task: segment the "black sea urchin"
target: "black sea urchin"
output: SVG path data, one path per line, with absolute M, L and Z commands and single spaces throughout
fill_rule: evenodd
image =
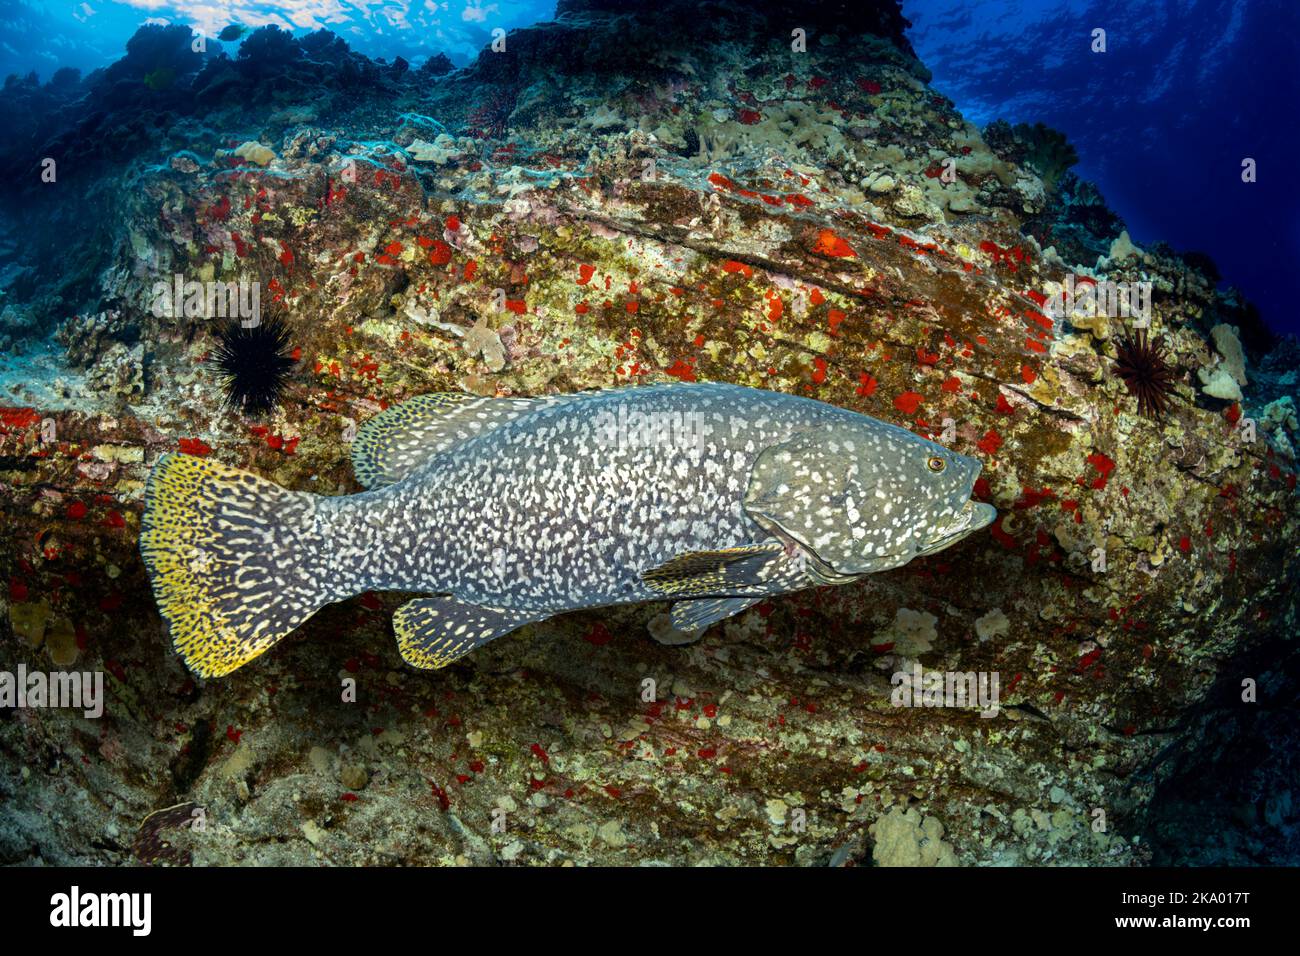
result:
M 1139 411 L 1143 415 L 1158 419 L 1163 417 L 1174 391 L 1174 371 L 1166 359 L 1163 345 L 1149 340 L 1145 330 L 1141 328 L 1119 340 L 1117 344 L 1117 356 L 1113 367 L 1115 372 L 1125 383 L 1130 393 L 1137 399 Z
M 252 327 L 246 327 L 239 321 L 230 322 L 217 332 L 218 343 L 211 357 L 221 379 L 227 403 L 249 415 L 262 415 L 277 405 L 295 362 L 289 347 L 289 329 L 277 318 L 269 318 Z

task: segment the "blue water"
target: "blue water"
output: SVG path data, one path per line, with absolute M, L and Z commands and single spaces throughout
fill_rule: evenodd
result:
M 1139 244 L 1163 240 L 1178 250 L 1209 253 L 1226 283 L 1239 287 L 1276 331 L 1299 332 L 1300 193 L 1292 170 L 1300 151 L 1300 2 L 1285 0 L 904 0 L 904 11 L 914 24 L 910 37 L 939 90 L 950 97 L 967 118 L 981 126 L 994 119 L 1046 123 L 1066 133 L 1081 158 L 1076 172 L 1096 182 Z M 448 0 L 442 5 L 425 0 L 0 0 L 0 75 L 36 71 L 45 79 L 63 65 L 90 71 L 118 59 L 133 31 L 144 22 L 184 22 L 213 37 L 232 22 L 254 27 L 270 23 L 302 31 L 326 27 L 371 57 L 404 57 L 414 65 L 441 51 L 459 66 L 473 57 L 497 27 L 510 29 L 553 16 L 555 0 Z M 1106 29 L 1107 52 L 1091 52 L 1092 29 Z M 1243 183 L 1241 163 L 1247 157 L 1256 160 L 1257 182 Z
M 968 119 L 980 126 L 1000 117 L 1013 121 L 1041 121 L 1066 133 L 1081 158 L 1075 172 L 1097 183 L 1138 244 L 1162 239 L 1178 250 L 1208 252 L 1223 278 L 1260 307 L 1263 318 L 1275 331 L 1299 332 L 1300 193 L 1294 171 L 1300 150 L 1300 5 L 1293 0 L 1108 0 L 1062 3 L 1037 0 L 904 0 L 904 12 L 915 25 L 909 35 L 921 59 L 934 73 L 933 86 L 950 97 Z M 1243 184 L 1241 162 L 1246 156 L 1257 160 L 1257 182 Z M 1090 52 L 1091 30 L 1106 29 L 1107 53 Z
M 457 65 L 465 64 L 490 42 L 492 30 L 499 27 L 508 30 L 553 17 L 555 0 L 318 0 L 0 0 L 0 76 L 34 70 L 44 79 L 60 67 L 71 66 L 86 72 L 107 65 L 120 57 L 130 36 L 144 23 L 182 23 L 211 38 L 231 23 L 254 27 L 272 24 L 288 30 L 330 29 L 367 56 L 392 59 L 400 55 L 416 66 L 433 54 L 444 53 Z M 233 54 L 236 43 L 223 47 Z

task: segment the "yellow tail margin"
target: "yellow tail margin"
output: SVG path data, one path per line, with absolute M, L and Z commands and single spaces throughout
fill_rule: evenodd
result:
M 329 600 L 319 574 L 322 543 L 313 537 L 316 496 L 288 490 L 248 472 L 199 457 L 169 453 L 158 460 L 146 484 L 140 550 L 174 647 L 191 671 L 204 678 L 224 676 L 266 651 Z

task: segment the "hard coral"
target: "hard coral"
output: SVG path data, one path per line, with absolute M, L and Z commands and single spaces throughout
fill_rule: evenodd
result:
M 1071 166 L 1078 162 L 1077 152 L 1069 144 L 1064 134 L 1041 123 L 1010 125 L 1000 119 L 985 129 L 984 135 L 990 146 L 1002 157 L 1031 168 L 1038 174 L 1049 194 L 1055 191 L 1062 178 Z

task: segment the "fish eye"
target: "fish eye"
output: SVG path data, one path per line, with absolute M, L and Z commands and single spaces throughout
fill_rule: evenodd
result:
M 927 462 L 927 466 L 931 472 L 939 473 L 945 470 L 946 466 L 946 460 L 939 456 L 931 456 Z

